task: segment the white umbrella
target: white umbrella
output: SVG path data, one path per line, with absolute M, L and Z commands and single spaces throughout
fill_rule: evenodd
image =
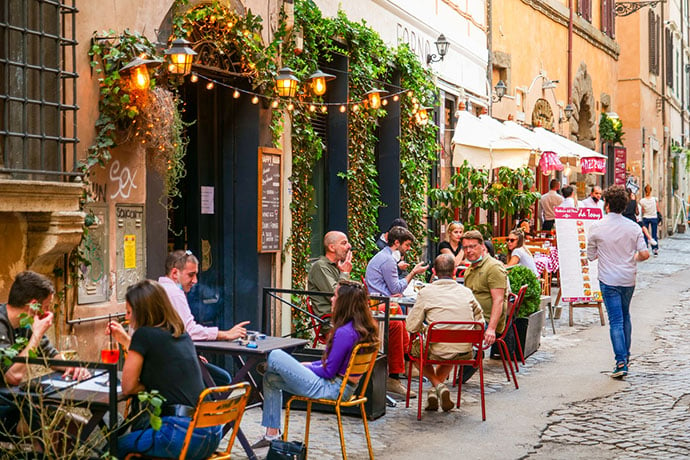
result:
M 532 147 L 526 142 L 505 132 L 500 122 L 492 119 L 487 120 L 478 118 L 466 111 L 459 111 L 455 132 L 452 140 L 453 148 L 453 167 L 460 167 L 466 159 L 472 167 L 479 169 L 492 169 L 497 167 L 504 166 L 514 169 L 528 164 Z

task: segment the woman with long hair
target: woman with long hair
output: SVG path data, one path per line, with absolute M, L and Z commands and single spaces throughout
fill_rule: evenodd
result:
M 455 265 L 456 267 L 462 264 L 464 259 L 464 253 L 462 249 L 461 240 L 465 228 L 461 222 L 453 221 L 448 226 L 446 230 L 446 241 L 439 244 L 439 254 L 449 254 L 453 256 L 455 260 Z
M 343 377 L 347 369 L 352 351 L 357 343 L 378 342 L 378 329 L 369 309 L 368 295 L 362 284 L 342 279 L 337 286 L 332 301 L 331 331 L 321 360 L 313 362 L 301 363 L 282 350 L 274 350 L 268 356 L 267 367 L 263 380 L 263 389 L 264 399 L 262 424 L 266 429 L 266 434 L 252 447 L 259 448 L 268 446 L 271 440 L 277 439 L 280 435 L 282 400 L 283 389 L 295 395 L 334 400 L 338 397 Z M 361 376 L 351 374 L 344 393 L 344 398 L 349 398 L 355 391 Z
M 109 323 L 106 332 L 114 337 L 128 352 L 124 363 L 122 375 L 122 389 L 125 394 L 132 395 L 145 391 L 158 390 L 165 400 L 162 410 L 162 427 L 157 431 L 149 426 L 144 426 L 120 437 L 118 441 L 118 451 L 122 458 L 128 453 L 137 452 L 156 457 L 176 457 L 180 454 L 188 427 L 200 394 L 205 388 L 194 343 L 185 331 L 183 322 L 174 309 L 164 289 L 156 281 L 144 280 L 128 288 L 126 295 L 126 318 L 134 331 L 130 339 L 123 327 L 115 321 Z M 206 458 L 215 452 L 222 437 L 222 427 L 195 428 L 187 456 L 190 460 Z
M 657 198 L 652 196 L 652 188 L 650 184 L 646 184 L 644 189 L 645 193 L 645 197 L 639 200 L 639 205 L 641 206 L 643 227 L 647 227 L 652 238 L 648 238 L 645 233 L 645 242 L 652 245 L 652 249 L 655 256 L 658 256 L 658 235 L 657 231 L 658 227 L 658 215 L 660 214 L 658 202 Z
M 506 241 L 510 256 L 506 266 L 509 267 L 517 265 L 522 265 L 533 271 L 537 277 L 541 276 L 539 275 L 534 259 L 530 251 L 524 244 L 525 237 L 523 232 L 518 229 L 511 231 Z

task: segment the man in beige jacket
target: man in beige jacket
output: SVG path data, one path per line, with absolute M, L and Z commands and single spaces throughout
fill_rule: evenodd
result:
M 470 290 L 457 282 L 452 278 L 455 267 L 454 258 L 449 254 L 441 254 L 435 260 L 433 270 L 438 279 L 420 291 L 414 306 L 408 314 L 406 326 L 409 332 L 422 332 L 426 325 L 436 321 L 484 321 L 482 308 Z M 438 409 L 438 401 L 440 398 L 443 411 L 450 411 L 453 406 L 450 396 L 450 391 L 444 383 L 453 367 L 452 365 L 424 365 L 423 374 L 431 381 L 433 388 L 428 392 L 426 410 L 434 411 Z M 429 354 L 431 359 L 435 360 L 472 358 L 471 344 L 448 344 L 440 343 L 431 345 Z M 420 353 L 419 341 L 414 341 L 411 351 L 412 356 L 418 357 Z

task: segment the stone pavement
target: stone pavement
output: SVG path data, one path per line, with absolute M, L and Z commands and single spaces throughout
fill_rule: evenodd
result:
M 581 349 L 585 352 L 591 332 L 599 337 L 598 349 L 613 364 L 607 329 L 601 328 L 596 309 L 576 309 L 574 315 L 575 327 L 568 327 L 567 308 L 556 322 L 557 334 L 553 335 L 547 318 L 540 349 L 527 359 L 518 376 L 521 389 L 517 390 L 506 380 L 500 360 L 485 360 L 485 390 L 487 402 L 487 421 L 482 423 L 477 378 L 464 385 L 461 409 L 449 412 L 423 413 L 422 423 L 416 420 L 417 401 L 412 399 L 410 409 L 402 401 L 394 408 L 387 408 L 387 415 L 369 423 L 374 452 L 377 458 L 414 458 L 431 453 L 430 440 L 453 440 L 467 434 L 455 450 L 442 449 L 435 453 L 440 458 L 527 458 L 535 460 L 555 458 L 687 458 L 690 454 L 690 364 L 686 362 L 690 347 L 685 339 L 690 321 L 690 290 L 686 290 L 678 305 L 653 305 L 659 309 L 668 308 L 663 322 L 654 329 L 655 347 L 646 353 L 636 354 L 634 347 L 630 375 L 624 382 L 603 380 L 601 395 L 583 400 L 567 401 L 567 391 L 549 399 L 532 402 L 533 394 L 542 383 L 539 376 L 549 370 L 569 365 L 558 358 Z M 690 267 L 690 237 L 678 235 L 661 242 L 660 256 L 640 265 L 636 298 L 650 292 L 659 282 Z M 316 459 L 341 458 L 337 425 L 335 415 L 312 413 L 309 456 Z M 368 458 L 361 420 L 346 415 L 343 419 L 348 457 L 354 459 Z M 510 447 L 490 454 L 463 453 L 466 443 L 472 443 L 474 438 L 499 440 Z M 260 425 L 261 409 L 247 410 L 241 426 L 252 443 L 264 432 Z M 291 418 L 289 439 L 303 439 L 304 413 L 296 410 Z M 491 408 L 492 404 L 506 404 L 505 400 L 515 402 L 515 423 L 520 423 L 520 430 L 511 430 L 503 407 Z M 233 449 L 233 458 L 247 458 L 237 441 Z M 264 459 L 267 448 L 257 452 Z M 523 434 L 534 431 L 529 438 Z

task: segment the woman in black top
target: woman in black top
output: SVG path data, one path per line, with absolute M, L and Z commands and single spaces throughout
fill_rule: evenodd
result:
M 464 227 L 462 223 L 454 221 L 449 224 L 446 232 L 447 240 L 439 244 L 439 254 L 449 254 L 453 256 L 455 260 L 455 267 L 461 265 L 464 259 L 464 253 L 462 249 L 461 242 L 462 235 L 464 231 Z
M 184 324 L 172 306 L 164 289 L 155 281 L 145 280 L 129 287 L 126 296 L 126 316 L 134 330 L 131 340 L 118 321 L 109 323 L 107 331 L 128 351 L 122 374 L 122 392 L 131 395 L 144 391 L 158 390 L 165 399 L 162 415 L 162 427 L 157 431 L 150 427 L 134 431 L 119 438 L 118 451 L 122 458 L 130 452 L 139 452 L 155 457 L 176 457 L 180 454 L 190 420 L 204 386 L 195 347 L 189 335 L 185 333 Z M 215 452 L 222 436 L 221 427 L 195 429 L 187 455 L 190 460 L 206 458 Z

